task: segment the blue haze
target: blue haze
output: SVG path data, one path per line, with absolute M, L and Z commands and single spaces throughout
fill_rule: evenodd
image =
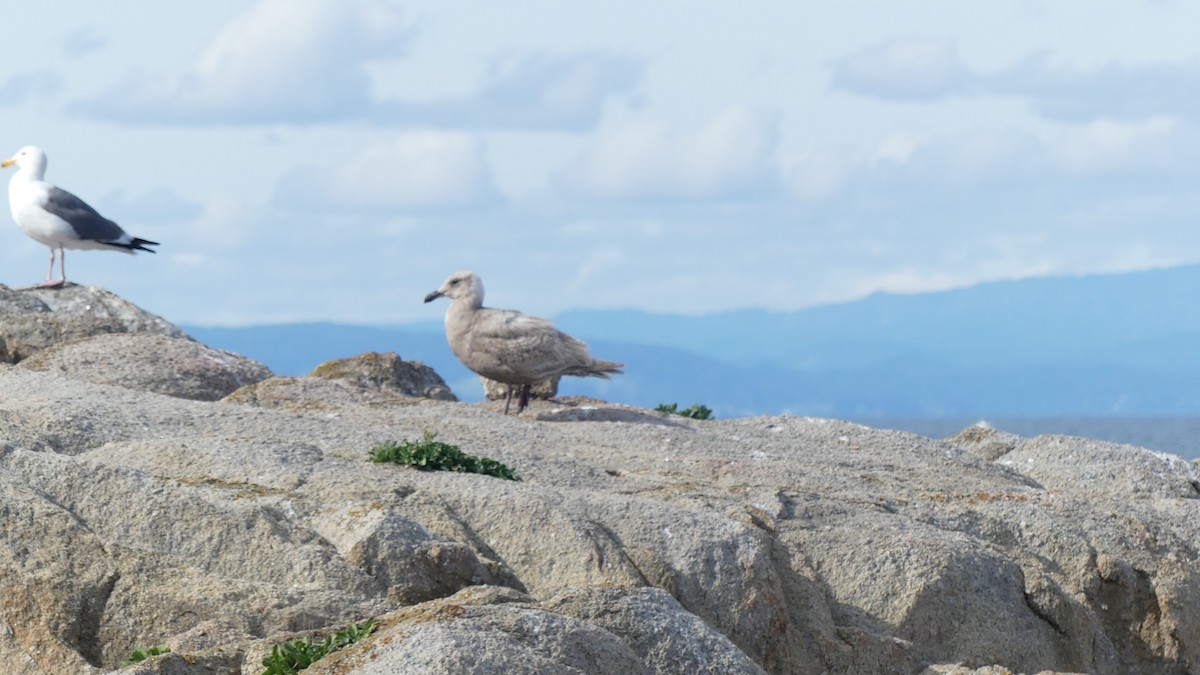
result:
M 1200 285 L 1200 265 L 1132 273 L 998 282 L 961 290 L 911 295 L 879 294 L 854 302 L 783 313 L 743 310 L 694 317 L 653 314 L 632 310 L 567 312 L 554 318 L 561 328 L 588 341 L 597 356 L 626 362 L 626 374 L 609 381 L 565 378 L 561 392 L 586 394 L 647 407 L 666 402 L 705 403 L 721 417 L 773 414 L 811 415 L 875 421 L 893 420 L 902 428 L 914 427 L 912 420 L 960 422 L 1023 418 L 1074 420 L 1148 417 L 1182 419 L 1200 415 L 1200 312 L 1194 311 Z M 404 359 L 421 360 L 436 369 L 464 401 L 481 398 L 477 379 L 454 359 L 445 342 L 440 321 L 393 326 L 352 326 L 320 323 L 230 328 L 185 326 L 191 334 L 210 345 L 242 353 L 265 363 L 278 374 L 301 375 L 323 361 L 369 351 L 397 351 Z M 1190 447 L 1188 425 L 1181 424 L 1179 447 Z

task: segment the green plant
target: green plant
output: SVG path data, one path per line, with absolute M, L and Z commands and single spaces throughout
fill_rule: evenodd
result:
M 119 663 L 119 668 L 124 668 L 142 662 L 148 658 L 172 652 L 168 646 L 156 646 L 154 647 L 137 649 L 132 652 L 130 656 Z
M 363 623 L 352 625 L 337 633 L 327 636 L 322 640 L 315 642 L 308 638 L 294 640 L 274 645 L 269 655 L 263 658 L 262 665 L 266 667 L 261 675 L 293 675 L 323 657 L 361 640 L 372 633 L 379 625 L 377 619 L 371 619 Z
M 473 456 L 462 452 L 457 446 L 435 441 L 436 434 L 426 430 L 422 442 L 404 441 L 400 443 L 389 441 L 379 444 L 370 451 L 370 460 L 376 462 L 388 462 L 412 466 L 425 471 L 440 470 L 477 473 L 514 481 L 521 480 L 512 469 L 495 460 Z
M 713 419 L 713 411 L 705 405 L 695 404 L 685 409 L 679 410 L 676 403 L 664 404 L 657 405 L 656 411 L 665 413 L 678 415 L 689 418 L 701 420 Z

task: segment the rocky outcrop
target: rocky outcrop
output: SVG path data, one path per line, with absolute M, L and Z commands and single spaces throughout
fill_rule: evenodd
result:
M 569 408 L 540 401 L 532 416 L 502 416 L 493 404 L 472 405 L 400 395 L 357 383 L 306 378 L 264 380 L 218 402 L 189 400 L 83 380 L 67 372 L 0 365 L 0 585 L 0 663 L 11 673 L 96 673 L 110 671 L 135 648 L 168 643 L 174 651 L 125 671 L 140 673 L 254 673 L 272 645 L 299 636 L 323 635 L 372 616 L 381 622 L 375 635 L 313 665 L 312 673 L 691 673 L 1002 673 L 1006 672 L 1187 673 L 1200 671 L 1200 473 L 1192 462 L 1138 448 L 1064 437 L 1019 438 L 980 428 L 945 441 L 831 420 L 785 417 L 700 421 L 590 402 Z M 418 440 L 427 430 L 466 452 L 504 462 L 524 479 L 517 483 L 481 475 L 424 471 L 366 461 L 369 449 L 383 440 Z
M 110 384 L 182 398 L 198 400 L 217 400 L 242 387 L 271 377 L 272 373 L 266 366 L 238 354 L 209 348 L 193 340 L 150 333 L 118 333 L 96 335 L 53 344 L 21 361 L 18 367 L 36 370 L 54 370 L 75 378 L 97 383 Z
M 413 405 L 424 399 L 453 401 L 457 400 L 444 381 L 433 369 L 419 362 L 404 362 L 397 354 L 369 352 L 356 356 L 322 363 L 306 377 L 274 377 L 237 390 L 228 397 L 229 402 L 268 408 L 310 411 L 334 408 L 351 403 L 377 405 Z
M 0 340 L 4 346 L 0 356 L 6 362 L 15 363 L 51 345 L 73 339 L 109 333 L 148 333 L 190 339 L 185 332 L 159 317 L 146 311 L 103 289 L 68 283 L 61 288 L 52 289 L 37 287 L 15 290 L 0 285 Z
M 505 417 L 483 407 L 438 401 L 389 406 L 343 400 L 312 411 L 175 399 L 8 366 L 0 371 L 6 448 L 0 456 L 0 499 L 8 511 L 0 535 L 0 576 L 12 593 L 0 609 L 0 663 L 25 664 L 13 672 L 100 672 L 139 647 L 169 642 L 205 624 L 225 627 L 221 644 L 153 659 L 139 672 L 204 672 L 197 663 L 224 673 L 252 667 L 275 642 L 371 617 L 382 618 L 378 634 L 312 672 L 462 672 L 476 666 L 527 672 L 748 672 L 900 672 L 997 665 L 1019 672 L 1188 672 L 1196 667 L 1198 591 L 1193 464 L 1130 447 L 1053 437 L 1023 440 L 993 463 L 950 443 L 828 420 L 780 418 L 705 421 L 569 423 Z M 418 438 L 427 429 L 470 452 L 506 462 L 525 479 L 517 483 L 472 474 L 428 473 L 365 461 L 368 449 L 384 439 Z
M 321 363 L 310 373 L 308 377 L 345 381 L 364 387 L 392 391 L 408 397 L 419 397 L 451 401 L 457 400 L 441 377 L 431 368 L 419 362 L 404 361 L 394 352 L 381 353 L 369 352 L 357 356 Z
M 0 360 L 36 370 L 53 370 L 75 378 L 197 400 L 218 400 L 239 388 L 271 376 L 270 369 L 241 355 L 208 348 L 162 318 L 145 311 L 103 289 L 70 283 L 60 288 L 34 287 L 14 290 L 0 285 Z
M 329 380 L 321 378 L 276 376 L 239 389 L 228 395 L 225 400 L 232 403 L 268 408 L 287 409 L 299 411 L 336 410 L 349 403 L 381 405 L 412 405 L 418 403 L 418 399 L 394 391 L 343 380 Z

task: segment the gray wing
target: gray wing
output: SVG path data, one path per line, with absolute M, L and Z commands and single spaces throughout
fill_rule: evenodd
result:
M 45 210 L 69 223 L 80 239 L 101 242 L 114 242 L 127 235 L 115 222 L 105 218 L 84 201 L 72 194 L 59 188 L 50 185 L 46 202 L 43 206 Z

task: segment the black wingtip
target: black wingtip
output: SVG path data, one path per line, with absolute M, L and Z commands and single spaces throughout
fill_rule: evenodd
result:
M 157 252 L 147 246 L 156 246 L 160 243 L 135 237 L 130 243 L 129 248 L 135 250 L 140 250 L 155 253 Z
M 103 243 L 116 248 L 124 249 L 130 252 L 137 250 L 144 251 L 152 253 L 156 253 L 156 251 L 146 246 L 158 246 L 158 242 L 137 238 L 133 238 L 130 242 L 126 243 L 112 242 L 103 242 Z

